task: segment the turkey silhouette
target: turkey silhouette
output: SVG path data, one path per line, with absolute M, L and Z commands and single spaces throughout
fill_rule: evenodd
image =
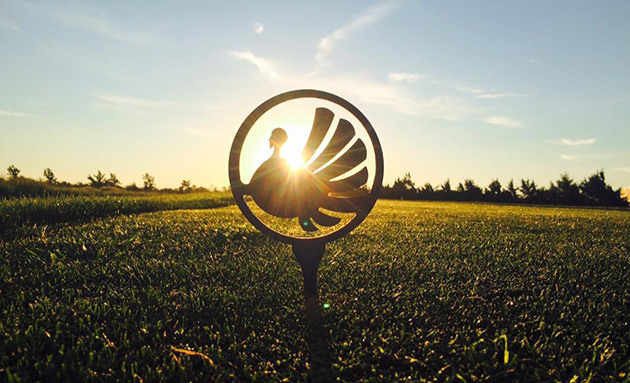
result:
M 362 112 L 348 101 L 331 93 L 312 89 L 299 89 L 281 93 L 263 102 L 248 115 L 239 128 L 233 140 L 228 162 L 228 172 L 231 190 L 236 204 L 249 222 L 264 234 L 277 240 L 291 245 L 292 251 L 300 266 L 304 282 L 305 311 L 307 315 L 306 324 L 309 336 L 305 338 L 309 346 L 313 381 L 334 381 L 330 368 L 332 361 L 327 346 L 327 332 L 324 327 L 317 285 L 317 272 L 328 243 L 346 235 L 362 223 L 376 203 L 382 185 L 384 166 L 382 149 L 374 128 Z M 251 129 L 262 116 L 279 105 L 299 99 L 308 99 L 326 103 L 331 109 L 323 107 L 321 103 L 317 104 L 310 133 L 302 152 L 303 168 L 292 168 L 281 156 L 282 147 L 288 140 L 287 132 L 281 128 L 274 129 L 269 138 L 269 146 L 274 149 L 272 155 L 258 166 L 247 185 L 241 179 L 241 152 Z M 275 230 L 252 211 L 246 197 L 250 197 L 260 209 L 272 216 L 289 219 L 298 218 L 301 235 L 293 235 L 294 231 L 283 232 Z M 342 117 L 358 121 L 359 136 L 350 122 Z M 354 217 L 349 218 L 350 214 L 343 214 L 344 220 L 332 215 L 338 213 L 353 213 Z M 333 110 L 340 114 L 336 120 Z M 369 157 L 364 143 L 368 143 Z
M 281 128 L 273 129 L 268 145 L 274 149 L 271 157 L 262 163 L 255 172 L 246 188 L 246 193 L 250 195 L 259 207 L 269 214 L 283 218 L 298 218 L 300 227 L 306 232 L 316 232 L 320 230 L 313 222 L 321 226 L 330 227 L 337 225 L 342 219 L 323 213 L 320 208 L 339 213 L 359 213 L 368 214 L 373 202 L 365 185 L 368 180 L 368 168 L 364 165 L 356 172 L 350 172 L 363 164 L 367 157 L 366 147 L 360 137 L 354 140 L 357 135 L 353 126 L 348 120 L 340 119 L 331 138 L 322 150 L 315 156 L 332 126 L 334 113 L 326 108 L 320 107 L 316 109 L 311 131 L 302 153 L 302 158 L 306 166 L 302 168 L 292 169 L 284 158 L 280 158 L 280 152 L 288 137 L 286 132 Z

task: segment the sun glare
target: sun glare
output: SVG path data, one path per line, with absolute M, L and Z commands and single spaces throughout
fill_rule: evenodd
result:
M 292 170 L 302 169 L 305 165 L 302 159 L 301 152 L 302 148 L 298 145 L 297 146 L 295 141 L 290 140 L 283 146 L 282 150 L 281 157 L 285 158 Z
M 296 170 L 299 169 L 304 168 L 305 165 L 300 156 L 295 157 L 287 158 L 287 161 L 292 170 Z
M 272 155 L 273 149 L 270 145 L 269 139 L 273 130 L 278 127 L 284 129 L 288 135 L 288 139 L 282 146 L 280 153 L 280 157 L 286 160 L 288 165 L 294 170 L 300 169 L 306 167 L 302 160 L 302 151 L 307 141 L 311 126 L 313 115 L 312 109 L 310 106 L 304 110 L 300 109 L 296 111 L 279 108 L 274 113 L 274 109 L 264 115 L 254 126 L 252 130 L 252 134 L 248 135 L 242 150 L 241 165 L 241 175 L 247 183 L 257 168 Z

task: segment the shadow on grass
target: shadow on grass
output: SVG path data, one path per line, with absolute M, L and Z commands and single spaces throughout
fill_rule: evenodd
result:
M 326 328 L 323 315 L 318 297 L 311 297 L 306 301 L 305 310 L 305 319 L 306 329 L 305 338 L 309 351 L 309 369 L 307 381 L 316 383 L 323 382 L 334 382 L 332 367 L 333 355 L 328 332 Z

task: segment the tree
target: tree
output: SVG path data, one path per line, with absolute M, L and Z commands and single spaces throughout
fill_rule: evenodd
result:
M 420 199 L 429 200 L 434 200 L 435 198 L 435 191 L 432 185 L 428 182 L 427 182 L 418 190 L 417 191 L 418 196 Z
M 491 200 L 499 200 L 500 194 L 501 196 L 502 186 L 498 179 L 494 179 L 488 186 L 488 187 L 485 193 L 487 195 L 489 195 Z
M 154 190 L 155 188 L 155 181 L 154 177 L 147 173 L 146 172 L 143 176 L 144 189 L 147 190 Z
M 440 185 L 440 189 L 445 192 L 448 193 L 450 193 L 452 190 L 449 177 L 448 177 L 442 185 Z
M 607 185 L 605 181 L 605 175 L 602 169 L 589 177 L 582 182 L 579 187 L 582 194 L 588 204 L 591 204 L 603 206 L 627 206 L 627 201 L 621 197 L 621 190 L 613 190 L 611 186 Z
M 109 178 L 106 182 L 107 186 L 116 187 L 117 187 L 120 185 L 120 181 L 118 180 L 116 175 L 114 173 L 110 173 L 110 177 Z
M 555 182 L 557 183 L 551 185 L 550 190 L 555 203 L 567 204 L 574 205 L 578 205 L 582 204 L 583 200 L 580 190 L 577 184 L 571 179 L 567 173 L 562 173 L 560 179 Z
M 181 184 L 179 188 L 179 191 L 183 193 L 191 190 L 191 181 L 189 180 L 182 180 Z
M 398 198 L 411 200 L 409 199 L 415 199 L 416 189 L 415 184 L 412 180 L 409 172 L 406 172 L 403 178 L 397 178 L 394 183 L 392 189 L 394 195 Z
M 105 185 L 105 184 L 107 180 L 105 174 L 98 170 L 96 174 L 92 175 L 88 175 L 88 180 L 90 181 L 90 185 L 93 187 L 100 188 Z
M 428 182 L 426 183 L 425 183 L 421 189 L 421 191 L 428 193 L 433 193 L 434 191 L 434 189 L 432 185 Z
M 606 183 L 605 176 L 603 170 L 599 170 L 578 184 L 564 172 L 557 181 L 551 182 L 549 188 L 538 186 L 533 180 L 525 179 L 520 179 L 520 187 L 515 186 L 512 178 L 504 189 L 498 179 L 493 179 L 489 185 L 483 190 L 471 179 L 467 179 L 462 183 L 458 183 L 457 188 L 452 190 L 450 179 L 446 179 L 443 184 L 434 188 L 429 182 L 417 188 L 408 172 L 402 177 L 396 179 L 392 187 L 388 185 L 382 187 L 381 198 L 438 200 L 453 201 L 485 201 L 548 204 L 575 205 L 590 205 L 626 207 L 630 205 L 630 195 L 630 187 L 625 195 L 620 188 L 616 190 Z M 179 190 L 183 191 L 189 185 L 189 181 L 184 180 Z
M 524 197 L 525 201 L 530 202 L 536 202 L 538 198 L 538 190 L 537 186 L 533 180 L 521 179 L 521 185 L 520 190 Z
M 466 179 L 464 183 L 464 190 L 466 197 L 467 200 L 472 201 L 479 201 L 482 199 L 483 193 L 482 189 L 476 185 L 474 181 L 471 179 Z
M 17 179 L 19 175 L 20 171 L 16 166 L 12 165 L 10 165 L 7 169 L 8 174 L 10 179 Z
M 44 176 L 48 183 L 49 183 L 53 184 L 57 182 L 56 178 L 53 172 L 50 168 L 45 168 L 43 174 Z
M 408 172 L 402 177 L 404 178 L 397 178 L 394 183 L 394 188 L 399 188 L 403 190 L 411 190 L 415 189 L 415 184 L 412 180 L 409 172 Z
M 511 179 L 509 183 L 508 182 L 507 190 L 506 190 L 509 195 L 510 200 L 515 201 L 518 199 L 517 190 L 514 185 L 514 183 L 512 179 Z

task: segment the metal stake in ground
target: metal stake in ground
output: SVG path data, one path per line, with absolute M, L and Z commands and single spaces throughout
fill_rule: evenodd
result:
M 295 256 L 300 265 L 304 281 L 304 288 L 305 304 L 307 309 L 312 310 L 319 306 L 319 299 L 317 283 L 317 274 L 320 262 L 325 252 L 325 244 L 318 242 L 307 244 L 297 242 L 292 245 L 292 249 Z
M 235 201 L 245 216 L 257 229 L 275 239 L 292 245 L 293 252 L 301 267 L 304 280 L 304 291 L 307 307 L 313 303 L 318 304 L 317 271 L 327 243 L 348 234 L 365 219 L 375 204 L 383 180 L 383 155 L 377 135 L 367 118 L 354 106 L 347 101 L 333 94 L 316 90 L 294 90 L 276 96 L 264 102 L 248 115 L 237 132 L 231 148 L 229 160 L 229 176 L 231 188 Z M 281 126 L 267 126 L 269 148 L 273 150 L 269 158 L 259 164 L 248 184 L 241 181 L 240 167 L 243 144 L 254 124 L 269 110 L 279 105 L 297 99 L 311 99 L 321 102 L 321 106 L 314 107 L 310 133 L 301 154 L 305 167 L 294 169 L 280 153 L 289 138 L 286 130 Z M 258 208 L 271 216 L 288 220 L 301 235 L 289 235 L 271 227 L 255 214 L 245 200 L 246 196 L 251 198 Z M 348 119 L 335 115 L 331 102 L 336 109 L 340 108 L 359 122 L 360 126 L 354 126 Z M 368 167 L 369 157 L 373 167 Z

